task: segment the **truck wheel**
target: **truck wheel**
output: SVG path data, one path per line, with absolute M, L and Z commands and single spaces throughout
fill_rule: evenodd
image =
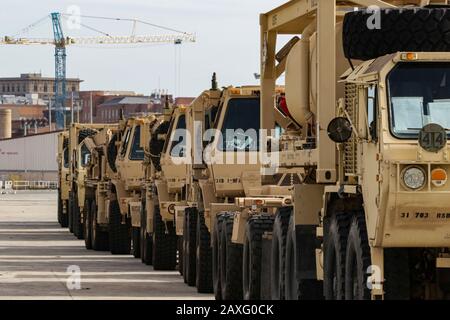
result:
M 407 248 L 384 248 L 384 275 L 385 281 L 384 285 L 385 297 L 386 300 L 411 300 L 411 284 L 409 258 L 409 253 Z
M 166 225 L 163 220 L 159 210 L 159 206 L 155 206 L 154 212 L 153 227 L 153 250 L 152 248 L 153 258 L 152 258 L 154 270 L 175 270 L 176 266 L 176 260 L 177 240 L 176 233 L 175 229 L 173 225 L 168 225 L 166 234 Z
M 198 213 L 196 208 L 186 208 L 185 211 L 185 219 L 183 237 L 184 241 L 183 250 L 183 260 L 184 271 L 183 276 L 186 284 L 190 286 L 196 286 L 196 249 L 197 217 Z
M 220 245 L 221 233 L 224 216 L 224 214 L 218 214 L 216 217 L 213 231 L 212 242 L 212 264 L 213 268 L 212 272 L 213 276 L 213 288 L 216 301 L 217 300 L 222 300 L 221 281 L 220 277 L 221 273 L 220 264 Z
M 355 214 L 352 220 L 347 241 L 346 259 L 345 266 L 345 296 L 346 300 L 369 300 L 371 297 L 371 293 L 367 285 L 367 281 L 368 275 L 367 270 L 371 264 L 370 248 L 369 246 L 364 212 L 360 211 Z
M 78 197 L 76 193 L 74 198 L 73 205 L 73 232 L 77 239 L 83 239 L 83 225 L 81 221 L 81 212 L 80 208 L 78 204 Z
M 313 232 L 307 240 L 299 233 L 295 224 L 294 215 L 291 215 L 287 236 L 286 244 L 285 283 L 285 296 L 286 300 L 323 300 L 323 286 L 322 282 L 314 279 L 300 279 L 301 265 L 305 269 L 316 271 L 315 263 L 315 232 Z M 305 242 L 309 241 L 309 246 L 305 246 Z M 315 231 L 315 226 L 313 226 L 313 230 Z M 303 245 L 303 252 L 301 249 Z
M 345 262 L 347 242 L 351 216 L 347 213 L 343 212 L 335 212 L 330 216 L 325 217 L 324 226 L 324 295 L 326 300 L 343 300 L 345 297 Z
M 92 240 L 91 238 L 92 246 L 93 250 L 98 251 L 108 251 L 109 249 L 109 237 L 107 232 L 103 231 L 97 222 L 97 208 L 96 201 L 92 199 L 91 203 L 91 207 L 90 212 L 91 217 L 90 220 L 91 224 Z
M 113 200 L 115 201 L 110 201 L 109 220 L 109 247 L 112 254 L 130 254 L 131 250 L 131 241 L 130 226 L 127 220 L 127 224 L 122 224 L 122 216 L 119 205 L 117 200 Z
M 184 269 L 183 260 L 184 256 L 183 251 L 183 236 L 179 236 L 177 240 L 178 253 L 177 258 L 178 256 L 178 270 L 180 274 L 184 278 L 183 273 L 184 275 Z
M 69 206 L 68 204 L 68 200 L 63 200 L 63 202 L 65 205 L 66 210 L 65 213 L 63 208 L 61 219 L 61 225 L 63 228 L 67 228 L 68 226 L 68 211 Z
M 69 192 L 68 209 L 68 224 L 69 232 L 73 233 L 73 193 L 71 192 Z
M 141 211 L 141 225 L 140 234 L 141 260 L 144 264 L 149 265 L 153 264 L 152 263 L 152 238 L 147 232 L 147 219 L 146 202 L 144 201 L 142 202 Z
M 140 258 L 140 233 L 141 233 L 140 229 L 142 229 L 139 227 L 132 227 L 132 255 L 136 258 Z
M 261 300 L 261 281 L 262 273 L 261 275 L 262 253 L 262 238 L 265 232 L 272 231 L 274 219 L 269 215 L 257 215 L 259 216 L 254 216 L 249 219 L 246 226 L 246 236 L 243 249 L 243 274 L 242 278 L 243 282 L 243 296 L 245 300 Z
M 61 192 L 59 188 L 58 191 L 58 203 L 57 218 L 58 222 L 62 227 L 62 223 L 63 207 L 63 203 L 61 197 Z
M 450 9 L 442 7 L 438 8 L 400 8 L 380 9 L 380 15 L 381 23 L 379 28 L 369 28 L 368 25 L 373 19 L 374 13 L 363 10 L 347 13 L 345 16 L 343 30 L 343 37 L 344 53 L 347 58 L 361 60 L 368 60 L 401 51 L 424 52 L 443 52 L 450 51 L 450 26 L 448 22 L 450 18 Z
M 287 233 L 289 225 L 289 221 L 292 213 L 292 208 L 288 207 L 278 209 L 278 211 L 273 225 L 272 244 L 271 267 L 271 296 L 273 300 L 285 300 L 285 267 L 286 245 Z
M 197 216 L 196 231 L 196 285 L 198 293 L 213 293 L 212 267 L 212 260 L 211 237 L 205 222 L 204 212 L 198 212 Z
M 230 213 L 225 215 L 222 225 L 221 237 L 219 246 L 220 252 L 220 272 L 222 296 L 222 300 L 243 300 L 242 283 L 242 256 L 243 246 L 239 244 L 235 244 L 231 242 L 233 226 L 234 215 Z
M 84 229 L 84 233 L 85 245 L 86 249 L 92 249 L 92 233 L 91 228 L 92 226 L 91 221 L 92 217 L 91 208 L 91 204 L 90 202 L 87 198 L 85 201 L 85 208 L 84 206 L 85 214 Z

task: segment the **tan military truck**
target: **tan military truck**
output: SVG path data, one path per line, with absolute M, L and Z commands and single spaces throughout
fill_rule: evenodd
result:
M 84 239 L 83 224 L 83 215 L 85 200 L 85 187 L 84 183 L 86 175 L 86 168 L 90 160 L 90 152 L 86 145 L 83 142 L 85 138 L 96 134 L 97 130 L 105 126 L 101 124 L 81 124 L 73 123 L 69 129 L 69 141 L 68 145 L 69 155 L 69 179 L 70 183 L 69 198 L 69 209 L 68 213 L 69 223 L 69 230 L 79 239 Z
M 261 280 L 270 276 L 272 299 L 405 299 L 448 298 L 450 264 L 448 238 L 450 233 L 449 192 L 448 176 L 450 169 L 448 137 L 450 101 L 450 44 L 447 39 L 449 10 L 442 1 L 294 0 L 261 16 L 261 129 L 272 130 L 277 126 L 273 105 L 289 122 L 277 139 L 280 151 L 268 150 L 270 160 L 261 164 L 263 171 L 277 170 L 261 178 L 261 186 L 251 186 L 245 197 L 236 197 L 232 243 L 244 245 L 243 265 L 237 256 L 225 261 L 243 269 L 244 289 L 248 298 L 261 298 Z M 286 98 L 274 100 L 276 79 L 285 73 Z M 270 268 L 265 272 L 266 261 L 261 258 L 261 246 L 271 238 Z M 296 35 L 280 52 L 276 52 L 278 35 Z M 273 226 L 263 233 L 259 229 L 268 215 L 275 218 Z M 276 178 L 276 183 L 266 183 L 267 178 Z M 222 287 L 230 281 L 222 278 Z
M 108 218 L 108 230 L 110 251 L 114 254 L 130 254 L 131 248 L 131 242 L 133 239 L 133 253 L 136 258 L 140 256 L 139 232 L 141 208 L 141 196 L 142 186 L 145 179 L 145 175 L 143 163 L 144 159 L 144 151 L 141 141 L 141 129 L 145 126 L 146 122 L 152 122 L 157 118 L 153 115 L 148 116 L 134 117 L 125 120 L 121 120 L 119 124 L 119 132 L 111 139 L 108 157 L 112 173 L 106 200 L 106 215 Z
M 186 126 L 186 108 L 182 106 L 172 108 L 167 104 L 162 116 L 148 122 L 145 127 L 143 136 L 145 156 L 145 182 L 143 186 L 142 195 L 140 228 L 141 260 L 147 264 L 153 264 L 154 270 L 174 270 L 177 265 L 177 256 L 178 244 L 175 226 L 175 207 L 186 206 L 186 192 L 187 170 L 186 164 L 173 163 L 175 159 L 184 157 L 184 147 L 180 145 L 176 153 L 174 149 L 178 141 L 185 142 L 184 133 Z
M 224 92 L 218 89 L 215 73 L 213 76 L 211 89 L 205 91 L 195 99 L 185 112 L 186 140 L 184 147 L 186 148 L 186 202 L 182 205 L 175 206 L 176 229 L 181 241 L 180 250 L 181 271 L 185 282 L 191 286 L 196 286 L 199 293 L 212 293 L 212 256 L 210 234 L 205 223 L 203 204 L 198 183 L 202 171 L 206 169 L 203 159 L 203 149 L 213 136 L 203 140 L 205 133 L 214 128 L 214 124 L 219 107 L 220 99 Z
M 68 135 L 69 137 L 68 131 L 64 131 L 58 134 L 58 151 L 57 155 L 58 175 L 58 209 L 57 216 L 59 224 L 64 228 L 68 227 L 69 190 L 70 189 L 69 170 L 69 158 L 68 141 L 69 143 Z
M 191 163 L 188 167 L 189 174 L 188 195 L 188 208 L 175 207 L 178 234 L 183 234 L 183 257 L 184 277 L 188 284 L 195 284 L 199 292 L 209 292 L 214 290 L 216 298 L 233 299 L 242 299 L 242 245 L 231 243 L 231 236 L 234 214 L 237 209 L 234 198 L 245 195 L 250 187 L 260 185 L 260 168 L 257 149 L 258 150 L 260 95 L 259 87 L 229 87 L 218 91 L 214 85 L 212 90 L 206 91 L 194 101 L 189 108 L 188 125 L 190 136 Z M 228 265 L 226 261 L 234 261 Z M 220 260 L 220 255 L 225 256 Z
M 119 126 L 118 125 L 106 125 L 93 136 L 85 138 L 83 142 L 88 149 L 90 154 L 90 160 L 87 165 L 86 170 L 86 177 L 84 181 L 85 193 L 84 217 L 83 218 L 85 245 L 87 249 L 92 249 L 98 251 L 102 251 L 109 250 L 109 229 L 108 227 L 109 217 L 107 216 L 106 203 L 111 177 L 114 173 L 111 167 L 111 162 L 110 157 L 115 156 L 110 151 L 116 149 L 114 138 L 119 131 Z

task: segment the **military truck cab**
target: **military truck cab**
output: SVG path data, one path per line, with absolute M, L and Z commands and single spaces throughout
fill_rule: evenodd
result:
M 399 278 L 392 272 L 400 272 L 392 266 L 399 263 L 404 265 L 426 263 L 434 266 L 427 269 L 401 271 L 406 274 L 402 281 L 410 286 L 415 295 L 406 290 L 402 293 L 404 298 L 442 298 L 448 291 L 449 282 L 444 281 L 448 272 L 448 249 L 445 244 L 450 231 L 450 203 L 448 177 L 450 162 L 448 157 L 449 147 L 447 141 L 449 127 L 450 93 L 450 53 L 437 53 L 406 52 L 388 55 L 363 63 L 345 77 L 346 95 L 337 113 L 348 121 L 346 128 L 351 135 L 347 141 L 338 144 L 341 153 L 339 186 L 325 188 L 330 200 L 337 191 L 332 188 L 340 188 L 341 197 L 360 198 L 362 207 L 358 209 L 365 213 L 364 219 L 367 229 L 367 239 L 371 255 L 363 256 L 368 266 L 378 266 L 381 279 L 386 279 L 384 290 L 379 282 L 370 293 L 374 296 L 384 296 L 386 289 L 392 295 L 392 285 L 401 285 L 391 278 Z M 427 275 L 420 285 L 421 289 L 415 288 L 410 279 L 418 277 L 420 272 Z M 337 131 L 331 128 L 331 137 Z M 356 268 L 350 271 L 358 274 Z M 397 259 L 391 256 L 397 253 Z

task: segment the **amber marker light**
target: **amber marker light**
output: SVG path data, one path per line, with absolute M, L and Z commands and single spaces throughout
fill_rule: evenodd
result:
M 431 181 L 435 187 L 441 187 L 445 185 L 448 179 L 448 177 L 447 173 L 444 169 L 440 168 L 436 168 L 438 169 L 434 169 L 431 173 Z
M 409 52 L 410 53 L 405 53 L 401 55 L 402 60 L 410 61 L 414 61 L 418 59 L 418 57 L 417 53 Z

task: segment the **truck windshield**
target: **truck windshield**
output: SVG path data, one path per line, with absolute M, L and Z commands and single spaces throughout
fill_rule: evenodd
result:
M 392 70 L 388 77 L 391 130 L 394 136 L 400 138 L 413 139 L 417 139 L 420 131 L 424 126 L 430 123 L 436 123 L 450 131 L 450 63 L 435 63 L 402 63 Z
M 136 126 L 134 133 L 133 141 L 130 156 L 130 160 L 136 160 L 140 161 L 144 160 L 144 151 L 142 147 L 140 145 L 140 141 L 141 135 L 140 137 L 141 126 Z
M 221 130 L 222 138 L 223 142 L 218 144 L 219 150 L 224 151 L 240 152 L 243 151 L 258 151 L 259 145 L 260 113 L 260 99 L 255 97 L 256 98 L 241 98 L 231 99 L 228 103 L 224 120 Z

